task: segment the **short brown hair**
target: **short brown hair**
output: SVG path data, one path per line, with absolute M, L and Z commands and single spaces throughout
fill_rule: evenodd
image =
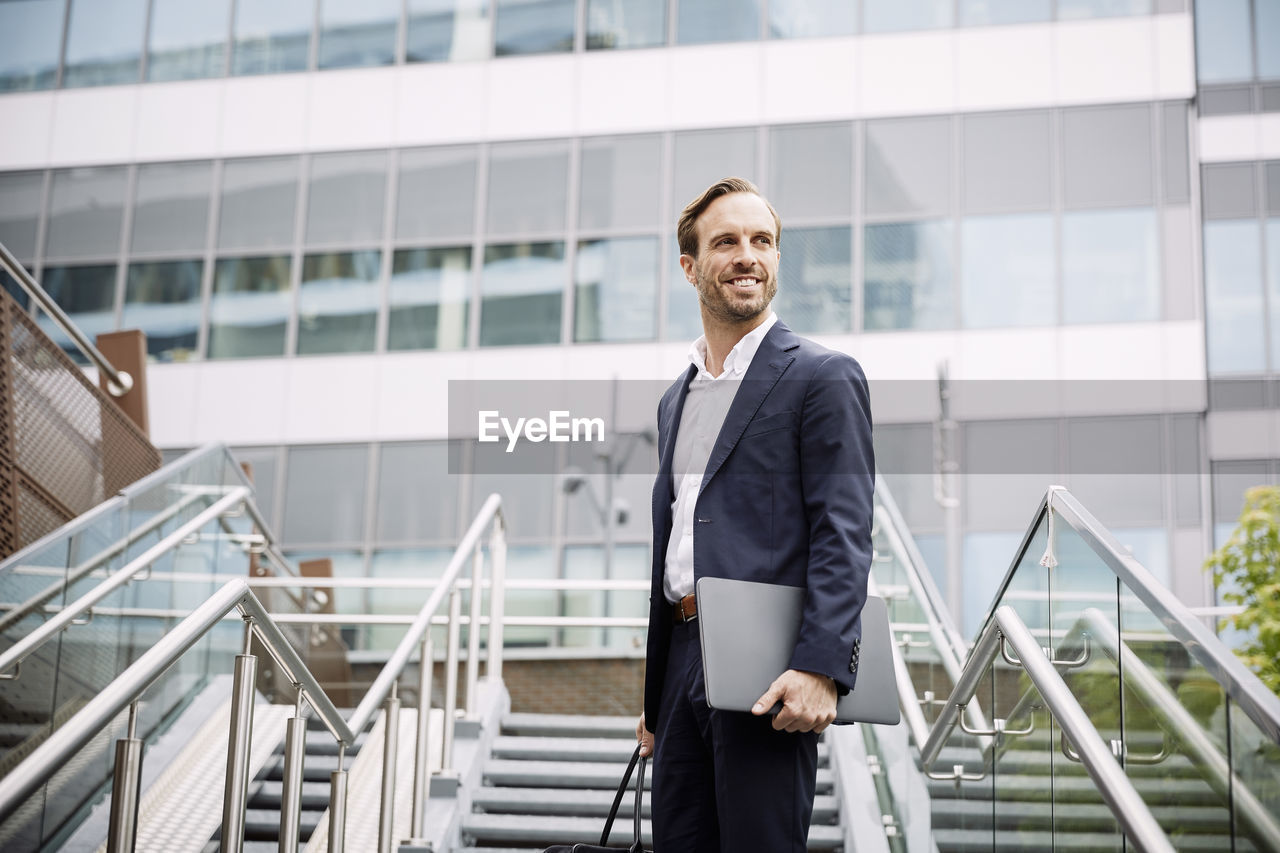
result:
M 780 219 L 776 211 L 755 185 L 747 179 L 730 176 L 722 179 L 713 184 L 685 206 L 678 220 L 677 229 L 678 242 L 681 253 L 693 257 L 697 257 L 698 249 L 696 229 L 696 222 L 709 206 L 713 202 L 720 197 L 734 193 L 750 193 L 760 198 L 765 204 L 774 220 L 775 228 L 775 241 L 780 240 Z

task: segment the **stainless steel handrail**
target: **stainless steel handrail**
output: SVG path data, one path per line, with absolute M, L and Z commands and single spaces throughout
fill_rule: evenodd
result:
M 970 702 L 986 669 L 991 665 L 1004 640 L 1013 646 L 1026 673 L 1039 691 L 1047 708 L 1079 753 L 1082 762 L 1128 838 L 1144 853 L 1173 853 L 1174 849 L 1168 838 L 1053 665 L 1044 654 L 1038 642 L 1016 612 L 1009 605 L 1000 605 L 995 611 L 980 636 L 958 681 L 921 750 L 921 770 L 928 774 L 960 717 L 962 709 Z
M 32 297 L 39 305 L 70 338 L 81 351 L 108 379 L 108 388 L 112 396 L 120 397 L 132 389 L 134 382 L 131 374 L 116 369 L 17 260 L 6 246 L 0 243 L 0 264 Z

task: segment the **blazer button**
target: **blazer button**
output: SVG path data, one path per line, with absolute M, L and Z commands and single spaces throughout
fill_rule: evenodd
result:
M 856 661 L 850 663 L 849 670 L 851 674 L 856 673 L 858 667 Z

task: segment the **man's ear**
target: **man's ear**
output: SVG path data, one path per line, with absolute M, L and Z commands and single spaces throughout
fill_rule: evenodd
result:
M 689 283 L 696 285 L 696 261 L 693 256 L 681 253 L 679 260 L 682 268 Z

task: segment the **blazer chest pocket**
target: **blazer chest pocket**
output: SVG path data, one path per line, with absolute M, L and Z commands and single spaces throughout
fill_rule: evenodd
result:
M 795 430 L 798 421 L 797 414 L 793 411 L 787 411 L 753 419 L 747 426 L 742 435 L 742 439 L 750 438 L 784 430 Z

